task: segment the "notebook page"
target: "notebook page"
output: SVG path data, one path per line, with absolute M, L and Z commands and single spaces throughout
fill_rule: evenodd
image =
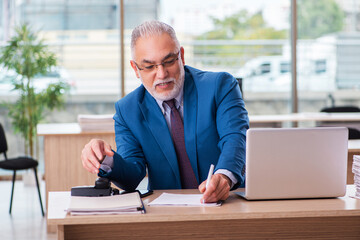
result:
M 201 194 L 180 194 L 162 193 L 160 196 L 148 204 L 150 206 L 202 206 L 204 207 L 219 206 L 222 204 L 220 203 L 201 203 L 200 199 L 201 199 L 203 195 Z

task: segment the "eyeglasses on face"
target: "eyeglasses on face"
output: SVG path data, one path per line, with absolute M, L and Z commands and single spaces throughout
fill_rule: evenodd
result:
M 134 60 L 134 62 L 136 66 L 140 71 L 145 71 L 143 72 L 149 73 L 153 71 L 158 68 L 159 65 L 162 65 L 164 69 L 167 68 L 172 67 L 175 63 L 178 59 L 179 61 L 179 56 L 180 50 L 179 52 L 173 55 L 174 56 L 158 64 L 154 64 L 146 65 L 140 67 Z

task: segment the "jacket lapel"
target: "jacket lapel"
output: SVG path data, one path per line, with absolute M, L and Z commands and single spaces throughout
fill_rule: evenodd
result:
M 177 159 L 171 136 L 165 119 L 157 103 L 153 97 L 145 90 L 144 98 L 142 102 L 139 102 L 139 106 L 151 132 L 155 139 L 159 147 L 168 161 L 171 167 L 173 172 L 178 180 L 181 186 L 180 179 L 179 170 L 177 162 Z
M 187 71 L 185 71 L 184 97 L 184 130 L 186 150 L 196 177 L 200 184 L 197 160 L 196 137 L 197 115 L 197 93 L 195 84 L 191 74 Z

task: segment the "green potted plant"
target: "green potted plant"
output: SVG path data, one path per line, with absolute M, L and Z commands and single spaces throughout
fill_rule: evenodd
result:
M 37 149 L 37 124 L 45 118 L 46 111 L 62 107 L 64 104 L 63 94 L 69 89 L 69 85 L 60 79 L 55 81 L 40 89 L 36 84 L 37 76 L 45 75 L 55 67 L 57 66 L 57 60 L 55 54 L 49 50 L 48 46 L 44 44 L 42 39 L 38 39 L 37 35 L 27 24 L 23 24 L 15 28 L 15 34 L 0 51 L 0 64 L 8 73 L 13 72 L 12 80 L 13 89 L 16 93 L 16 102 L 9 102 L 2 103 L 8 110 L 15 133 L 20 133 L 25 141 L 25 154 L 35 158 L 34 154 Z

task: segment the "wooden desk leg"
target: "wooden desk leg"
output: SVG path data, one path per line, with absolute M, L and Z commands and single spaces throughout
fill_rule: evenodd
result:
M 60 240 L 64 240 L 64 225 L 58 225 L 57 228 L 57 239 Z

